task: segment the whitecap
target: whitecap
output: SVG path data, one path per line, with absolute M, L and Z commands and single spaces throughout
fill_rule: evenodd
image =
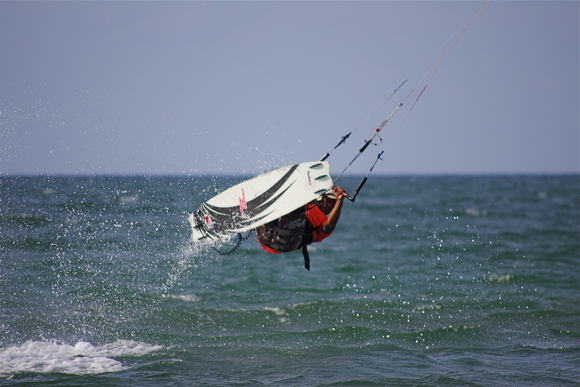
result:
M 465 214 L 468 215 L 476 217 L 484 217 L 488 215 L 488 211 L 486 210 L 480 210 L 472 208 L 469 208 L 465 210 Z
M 511 274 L 506 274 L 502 275 L 496 274 L 492 274 L 494 275 L 488 275 L 484 276 L 485 280 L 489 282 L 491 282 L 502 283 L 509 282 L 515 279 L 515 276 Z
M 265 310 L 274 312 L 277 315 L 281 316 L 286 314 L 286 310 L 281 308 L 275 307 L 264 307 L 263 309 Z
M 137 197 L 139 196 L 120 196 L 119 199 L 120 202 L 123 203 L 130 203 L 137 202 L 139 198 Z
M 418 311 L 424 312 L 425 311 L 429 311 L 441 309 L 441 305 L 431 304 L 427 304 L 429 305 L 422 305 L 412 308 Z
M 127 368 L 119 361 L 114 359 L 115 357 L 126 356 L 138 357 L 162 349 L 162 346 L 128 340 L 118 340 L 114 342 L 100 346 L 94 346 L 90 343 L 82 341 L 72 345 L 54 342 L 25 341 L 25 343 L 0 349 L 0 376 L 8 376 L 23 372 L 44 373 L 62 373 L 79 375 L 109 373 L 122 371 Z
M 183 294 L 179 295 L 162 295 L 163 298 L 167 298 L 184 301 L 189 302 L 197 302 L 202 301 L 200 297 L 194 294 Z

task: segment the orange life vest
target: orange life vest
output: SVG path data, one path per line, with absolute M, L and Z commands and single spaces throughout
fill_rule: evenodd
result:
M 306 212 L 307 220 L 310 225 L 309 228 L 307 224 L 306 231 L 311 230 L 311 240 L 309 241 L 307 236 L 303 240 L 303 244 L 309 244 L 315 242 L 319 242 L 323 240 L 332 234 L 332 230 L 330 233 L 325 233 L 322 229 L 327 220 L 326 215 L 321 211 L 316 202 L 313 202 L 308 205 L 308 208 Z

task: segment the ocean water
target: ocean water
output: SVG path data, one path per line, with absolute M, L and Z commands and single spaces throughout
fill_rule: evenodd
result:
M 251 237 L 232 255 L 221 255 L 210 247 L 190 244 L 187 215 L 220 190 L 239 181 L 242 177 L 90 177 L 2 176 L 0 184 L 0 385 L 221 386 L 416 386 L 439 385 L 468 386 L 579 386 L 580 380 L 580 181 L 579 175 L 547 176 L 491 176 L 371 177 L 354 204 L 347 202 L 334 236 L 310 248 L 312 271 L 305 271 L 300 252 L 273 256 L 263 251 Z M 343 177 L 340 184 L 351 192 L 361 178 Z M 225 253 L 231 246 L 226 243 L 216 247 Z

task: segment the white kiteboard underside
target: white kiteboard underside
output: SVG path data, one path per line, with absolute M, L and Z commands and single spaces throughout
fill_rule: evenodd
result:
M 332 188 L 333 183 L 329 171 L 330 167 L 328 162 L 310 162 L 286 166 L 263 174 L 238 184 L 222 192 L 201 205 L 195 213 L 189 215 L 189 221 L 192 227 L 192 241 L 206 241 L 229 237 L 233 235 L 251 230 L 287 214 L 307 204 Z

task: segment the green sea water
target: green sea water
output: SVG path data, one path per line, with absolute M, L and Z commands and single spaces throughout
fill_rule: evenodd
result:
M 250 237 L 234 254 L 223 256 L 207 246 L 190 244 L 187 216 L 208 198 L 244 177 L 177 177 L 109 176 L 92 177 L 2 176 L 0 186 L 0 385 L 221 386 L 415 386 L 438 385 L 469 386 L 576 386 L 580 384 L 580 183 L 579 175 L 545 176 L 372 176 L 353 205 L 347 201 L 334 236 L 310 248 L 311 271 L 304 270 L 301 252 L 277 255 L 268 254 Z M 351 193 L 361 177 L 345 177 L 340 184 Z M 227 242 L 217 247 L 226 252 L 230 247 Z

